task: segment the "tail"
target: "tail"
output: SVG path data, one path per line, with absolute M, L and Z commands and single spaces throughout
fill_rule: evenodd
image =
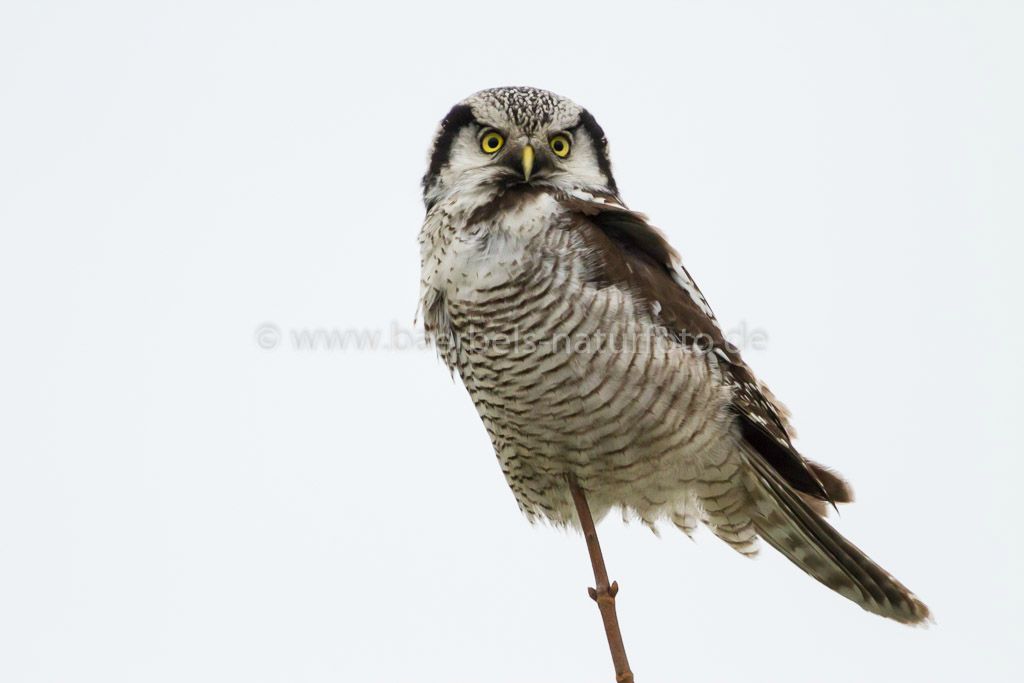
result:
M 753 502 L 751 519 L 759 535 L 809 575 L 868 611 L 907 624 L 916 624 L 930 620 L 930 612 L 927 606 L 897 580 L 841 535 L 803 500 L 757 452 L 746 451 L 743 455 L 752 476 L 748 486 Z

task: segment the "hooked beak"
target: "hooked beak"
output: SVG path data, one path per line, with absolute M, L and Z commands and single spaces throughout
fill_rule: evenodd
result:
M 529 181 L 533 168 L 535 156 L 535 151 L 531 144 L 526 144 L 521 151 L 521 161 L 524 180 Z

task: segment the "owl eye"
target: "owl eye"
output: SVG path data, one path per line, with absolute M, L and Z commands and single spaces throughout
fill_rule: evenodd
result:
M 491 130 L 485 133 L 482 137 L 480 143 L 482 151 L 488 154 L 493 154 L 499 151 L 504 146 L 504 139 L 502 135 L 496 131 Z
M 566 158 L 570 152 L 571 143 L 567 136 L 559 134 L 552 137 L 549 144 L 555 155 L 561 158 Z

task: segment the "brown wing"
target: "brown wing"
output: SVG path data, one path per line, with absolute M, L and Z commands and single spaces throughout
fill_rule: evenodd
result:
M 740 356 L 738 349 L 727 341 L 703 296 L 681 264 L 678 256 L 661 233 L 647 222 L 643 215 L 626 209 L 616 198 L 607 196 L 567 195 L 559 199 L 571 213 L 568 229 L 577 231 L 587 245 L 593 259 L 591 270 L 593 281 L 599 287 L 613 285 L 630 291 L 640 306 L 682 343 L 717 355 L 725 377 L 734 387 L 733 409 L 744 437 L 792 488 L 816 499 L 832 503 L 852 501 L 852 494 L 844 481 L 829 470 L 802 457 L 792 444 L 790 431 L 771 394 L 764 391 Z

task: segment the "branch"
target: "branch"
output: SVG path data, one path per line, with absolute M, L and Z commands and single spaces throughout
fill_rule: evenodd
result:
M 590 597 L 597 603 L 603 622 L 616 675 L 616 683 L 633 683 L 634 678 L 629 666 L 619 626 L 615 605 L 615 598 L 618 592 L 618 582 L 609 582 L 608 576 L 592 516 L 583 490 L 571 474 L 568 479 L 569 486 L 584 537 L 586 541 L 595 577 L 596 587 L 587 589 Z

